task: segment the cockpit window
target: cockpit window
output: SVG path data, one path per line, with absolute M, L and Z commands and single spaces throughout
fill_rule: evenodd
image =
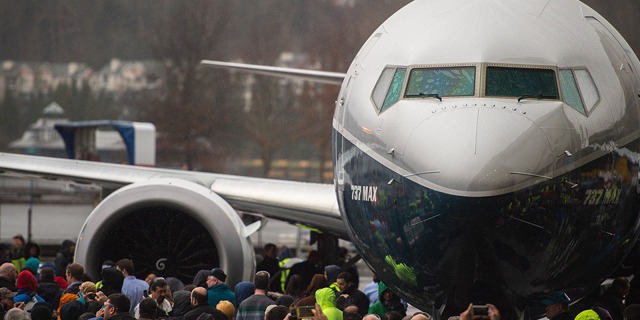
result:
M 402 86 L 403 86 L 406 70 L 405 68 L 398 68 L 395 73 L 382 107 L 381 112 L 387 109 L 394 104 L 400 99 Z
M 560 80 L 561 86 L 563 93 L 564 101 L 570 106 L 584 114 L 586 114 L 585 110 L 584 105 L 581 98 L 580 93 L 576 85 L 575 79 L 572 70 L 560 70 Z
M 555 73 L 553 69 L 533 68 L 525 68 L 503 67 L 488 66 L 486 70 L 486 96 L 503 97 L 518 97 L 548 99 L 558 99 L 559 97 Z
M 377 109 L 381 112 L 389 108 L 399 100 L 406 72 L 406 68 L 386 67 L 379 78 L 374 89 L 371 97 Z
M 463 67 L 415 68 L 410 71 L 407 87 L 405 94 L 406 98 L 432 97 L 455 96 L 473 96 L 475 93 L 475 78 L 476 70 L 475 66 L 465 66 Z

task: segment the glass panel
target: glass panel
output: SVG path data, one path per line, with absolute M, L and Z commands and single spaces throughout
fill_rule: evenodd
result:
M 500 67 L 487 67 L 486 84 L 486 96 L 515 97 L 527 97 L 549 99 L 558 99 L 558 95 L 556 79 L 554 70 L 548 69 L 520 68 Z
M 401 91 L 403 85 L 406 72 L 406 68 L 397 69 L 390 87 L 383 105 L 381 109 L 381 112 L 387 109 L 394 104 L 400 99 Z
M 377 109 L 379 110 L 383 104 L 388 89 L 393 77 L 395 68 L 386 67 L 383 71 L 378 80 L 372 94 L 372 98 Z
M 574 70 L 576 79 L 582 95 L 584 102 L 587 111 L 591 110 L 597 103 L 599 100 L 599 94 L 595 85 L 588 71 L 584 69 L 577 69 L 579 70 Z
M 475 67 L 469 67 L 435 68 L 411 69 L 405 97 L 417 97 L 429 95 L 448 96 L 473 96 L 475 93 Z
M 581 99 L 580 94 L 576 85 L 572 70 L 560 70 L 560 81 L 564 99 L 566 103 L 575 109 L 581 112 L 586 114 L 584 106 Z

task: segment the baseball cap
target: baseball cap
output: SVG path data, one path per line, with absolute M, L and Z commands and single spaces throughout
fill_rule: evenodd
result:
M 552 293 L 543 300 L 540 302 L 544 305 L 551 305 L 556 304 L 569 305 L 571 301 L 570 299 L 564 292 L 560 291 L 557 291 Z
M 13 292 L 8 289 L 9 288 L 3 287 L 1 288 L 0 289 L 0 299 L 11 298 L 13 298 L 16 294 L 17 296 L 17 292 Z
M 210 271 L 210 275 L 214 277 L 223 282 L 225 282 L 227 276 L 226 275 L 222 269 L 218 268 L 214 268 Z

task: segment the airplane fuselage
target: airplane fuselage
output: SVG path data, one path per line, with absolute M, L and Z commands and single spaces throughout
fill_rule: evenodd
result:
M 417 306 L 446 305 L 464 307 L 473 302 L 509 303 L 524 308 L 528 302 L 556 290 L 565 290 L 579 297 L 595 286 L 621 263 L 638 237 L 640 139 L 639 128 L 640 63 L 622 37 L 600 15 L 577 1 L 423 1 L 414 1 L 383 24 L 365 44 L 349 69 L 340 93 L 333 122 L 336 192 L 349 233 L 365 260 L 381 278 Z

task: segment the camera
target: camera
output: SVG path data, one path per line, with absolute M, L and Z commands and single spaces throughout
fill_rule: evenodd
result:
M 96 298 L 96 293 L 88 293 L 86 296 L 87 299 L 95 300 Z
M 484 305 L 473 305 L 472 308 L 472 314 L 471 312 L 472 317 L 477 317 L 475 316 L 484 317 L 488 317 L 489 313 L 488 306 Z
M 315 308 L 314 306 L 301 306 L 303 307 L 298 307 L 295 309 L 296 313 L 296 317 L 297 319 L 312 318 L 314 317 L 314 314 L 312 310 L 316 309 Z

